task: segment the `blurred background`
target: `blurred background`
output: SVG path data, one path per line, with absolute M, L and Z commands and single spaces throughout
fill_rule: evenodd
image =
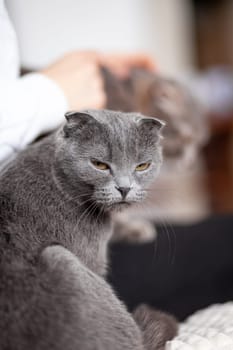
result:
M 144 51 L 152 55 L 159 63 L 162 69 L 170 74 L 177 74 L 177 70 L 188 71 L 192 70 L 194 64 L 193 47 L 193 29 L 191 4 L 185 0 L 172 1 L 166 0 L 125 0 L 113 1 L 99 0 L 98 5 L 90 0 L 83 1 L 79 0 L 43 0 L 39 1 L 21 0 L 7 0 L 6 2 L 12 19 L 19 37 L 22 63 L 24 67 L 37 68 L 42 67 L 68 51 L 76 49 L 90 49 L 122 51 Z

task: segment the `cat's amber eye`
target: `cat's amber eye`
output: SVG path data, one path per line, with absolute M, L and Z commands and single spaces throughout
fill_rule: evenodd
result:
M 105 163 L 95 160 L 92 160 L 92 163 L 97 169 L 102 170 L 108 170 L 109 168 L 109 166 Z
M 145 162 L 147 163 L 142 163 L 138 165 L 135 169 L 137 171 L 142 171 L 146 170 L 150 167 L 151 163 L 149 162 Z

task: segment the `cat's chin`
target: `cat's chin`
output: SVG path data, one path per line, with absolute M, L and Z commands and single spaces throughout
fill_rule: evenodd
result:
M 116 212 L 120 212 L 126 209 L 130 206 L 132 205 L 132 203 L 124 201 L 119 202 L 113 203 L 107 207 L 107 210 Z

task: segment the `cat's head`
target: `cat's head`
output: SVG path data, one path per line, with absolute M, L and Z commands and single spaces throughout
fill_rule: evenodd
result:
M 78 198 L 82 201 L 88 203 L 92 202 L 106 209 L 119 208 L 123 205 L 141 201 L 144 197 L 149 184 L 153 181 L 159 171 L 162 160 L 160 141 L 161 138 L 160 133 L 164 123 L 158 119 L 146 117 L 136 113 L 124 113 L 105 110 L 101 111 L 91 110 L 81 112 L 70 112 L 66 114 L 67 121 L 63 129 L 59 132 L 58 137 L 56 157 L 56 166 L 58 171 L 60 184 L 66 189 L 73 198 Z
M 183 166 L 191 164 L 194 160 L 199 150 L 206 142 L 208 138 L 208 129 L 204 109 L 199 102 L 191 94 L 187 88 L 178 82 L 172 79 L 168 79 L 162 76 L 138 70 L 133 72 L 133 80 L 135 84 L 135 88 L 140 111 L 144 114 L 151 116 L 158 116 L 166 122 L 166 126 L 163 133 L 165 137 L 163 143 L 164 158 L 165 162 L 170 161 L 174 162 Z

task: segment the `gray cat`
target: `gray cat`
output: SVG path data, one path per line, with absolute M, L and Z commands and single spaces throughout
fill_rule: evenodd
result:
M 139 306 L 131 316 L 119 300 L 104 279 L 107 265 L 107 245 L 111 235 L 111 213 L 143 199 L 148 185 L 158 173 L 161 163 L 160 133 L 163 123 L 157 119 L 145 118 L 139 114 L 121 113 L 106 111 L 88 111 L 66 113 L 67 122 L 60 130 L 26 149 L 9 166 L 0 177 L 0 350 L 129 350 L 162 349 L 166 341 L 172 338 L 176 332 L 176 324 L 172 317 L 158 312 L 145 305 Z

